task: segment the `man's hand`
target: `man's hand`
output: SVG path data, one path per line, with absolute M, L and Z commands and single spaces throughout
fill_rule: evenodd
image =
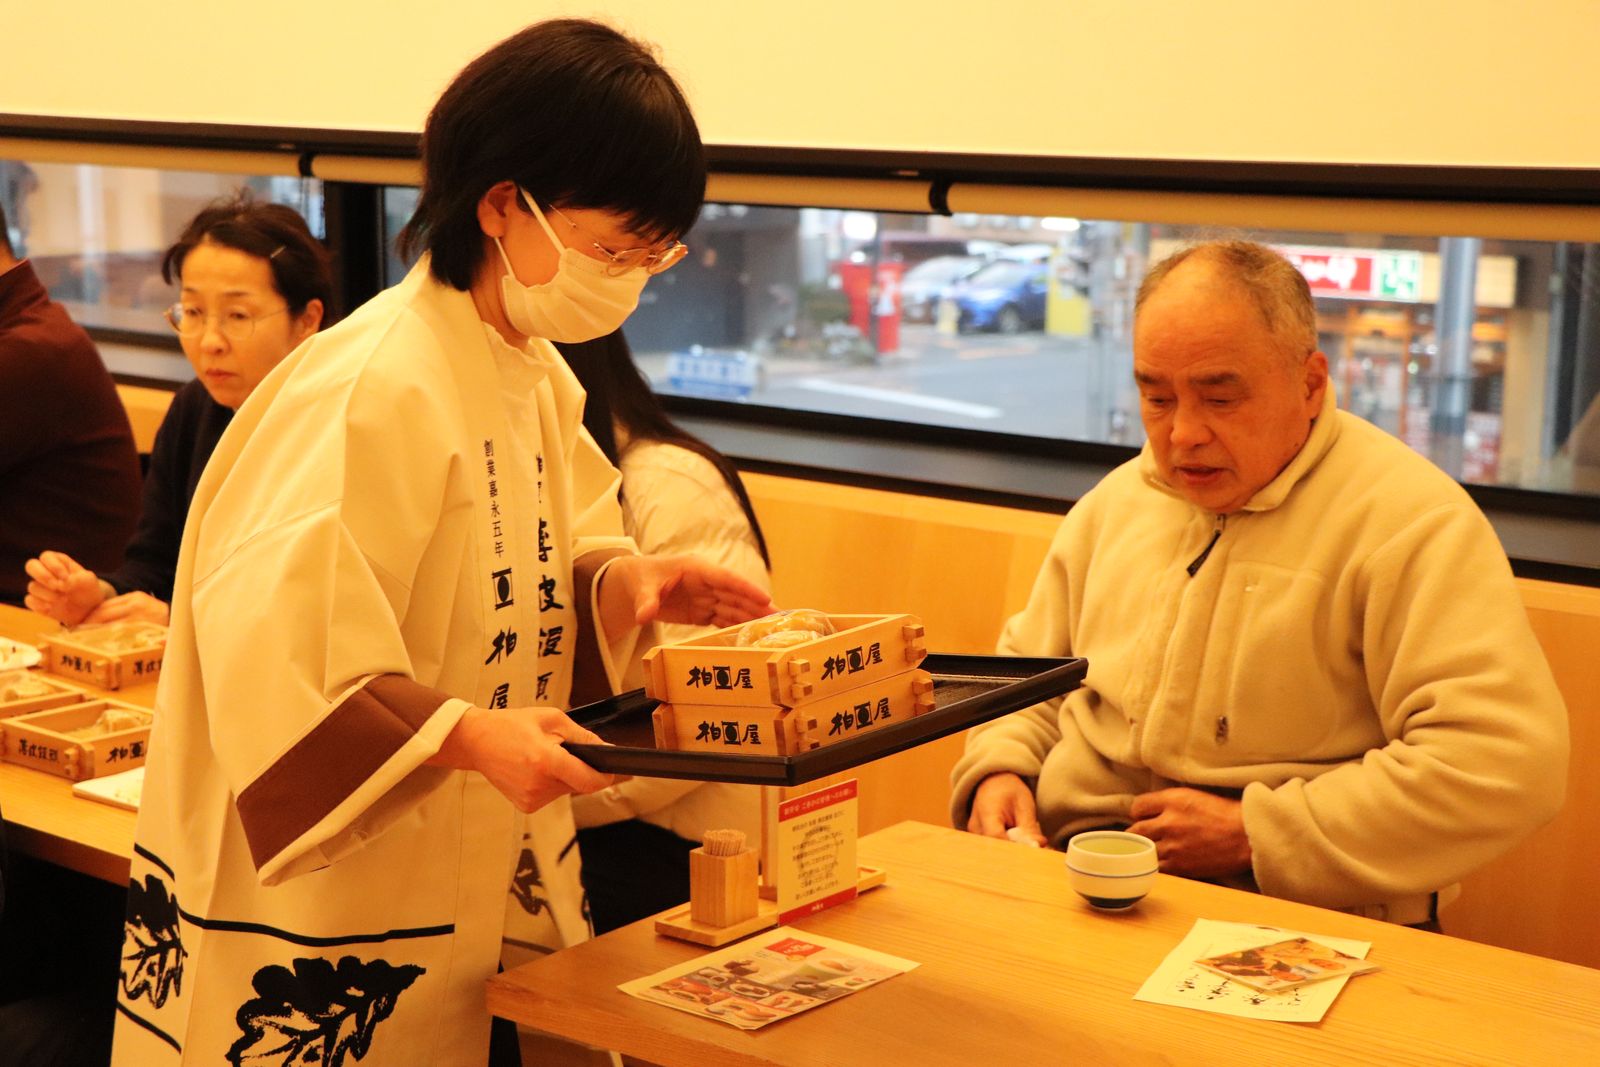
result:
M 1037 819 L 1037 808 L 1032 790 L 1020 776 L 1009 772 L 991 774 L 981 781 L 974 793 L 967 831 L 1004 840 L 1015 839 L 1007 834 L 1008 829 L 1017 828 L 1020 836 L 1041 846 L 1048 844 Z
M 1192 788 L 1169 788 L 1139 795 L 1132 802 L 1130 813 L 1134 821 L 1127 830 L 1152 839 L 1156 844 L 1160 871 L 1190 877 L 1220 877 L 1250 870 L 1252 853 L 1242 819 L 1242 802 Z
M 598 772 L 559 746 L 565 741 L 599 744 L 605 742 L 552 707 L 531 707 L 497 710 L 470 707 L 428 763 L 479 772 L 522 812 L 533 812 L 558 797 L 573 793 L 591 793 L 612 785 L 615 777 Z
M 70 626 L 83 622 L 106 598 L 105 591 L 95 573 L 84 568 L 68 555 L 54 551 L 43 551 L 39 557 L 28 560 L 23 567 L 30 578 L 24 602 L 28 608 Z
M 83 622 L 93 624 L 121 621 L 147 622 L 168 625 L 170 613 L 168 604 L 147 593 L 135 591 L 105 599 L 86 616 Z
M 772 612 L 770 597 L 759 587 L 731 571 L 690 555 L 674 556 L 622 556 L 611 562 L 602 575 L 600 594 L 602 621 L 608 635 L 616 635 L 632 625 L 643 625 L 653 621 L 722 627 L 740 623 Z

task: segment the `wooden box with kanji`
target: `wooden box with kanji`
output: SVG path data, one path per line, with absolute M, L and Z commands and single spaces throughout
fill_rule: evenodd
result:
M 161 671 L 167 635 L 166 628 L 154 623 L 122 622 L 75 629 L 50 635 L 40 642 L 45 669 L 61 676 L 89 683 L 104 689 L 115 689 L 157 680 Z
M 656 747 L 667 750 L 789 756 L 827 747 L 934 709 L 933 679 L 917 667 L 926 656 L 924 625 L 912 615 L 829 615 L 804 609 L 721 630 L 690 641 L 658 647 L 644 657 L 647 694 L 660 702 L 652 716 Z M 751 626 L 763 641 L 781 640 L 777 645 L 753 644 Z
M 152 717 L 151 711 L 110 699 L 91 699 L 0 720 L 0 740 L 4 760 L 74 780 L 98 777 L 142 766 L 147 754 Z
M 721 753 L 795 755 L 831 745 L 935 709 L 934 682 L 929 672 L 912 669 L 788 709 L 774 704 L 752 706 L 661 703 L 653 713 L 657 747 L 682 751 L 713 751 Z
M 63 682 L 37 671 L 15 670 L 0 672 L 0 719 L 7 718 L 85 700 L 86 696 L 82 691 Z
M 927 655 L 923 624 L 913 615 L 828 615 L 835 632 L 781 648 L 736 645 L 742 626 L 732 626 L 689 641 L 656 647 L 644 656 L 645 692 L 655 700 L 678 705 L 761 707 L 771 705 L 793 709 L 916 668 Z

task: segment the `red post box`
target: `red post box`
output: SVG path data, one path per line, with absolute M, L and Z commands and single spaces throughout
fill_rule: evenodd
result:
M 895 352 L 899 350 L 899 334 L 902 310 L 901 282 L 904 272 L 904 264 L 899 261 L 886 261 L 878 265 L 873 307 L 876 317 L 876 349 L 879 354 Z

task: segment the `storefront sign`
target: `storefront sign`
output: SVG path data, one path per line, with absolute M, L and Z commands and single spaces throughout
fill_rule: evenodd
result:
M 1422 254 L 1414 252 L 1315 248 L 1296 246 L 1279 246 L 1278 250 L 1297 267 L 1306 279 L 1314 295 L 1400 302 L 1417 302 L 1420 298 L 1422 274 Z
M 1438 301 L 1441 266 L 1438 252 L 1319 246 L 1272 245 L 1301 270 L 1316 298 L 1402 304 L 1434 304 Z M 1516 306 L 1518 259 L 1513 255 L 1483 254 L 1476 258 L 1475 304 L 1480 308 L 1510 308 Z M 1185 247 L 1185 241 L 1161 238 L 1150 241 L 1150 263 L 1156 263 Z

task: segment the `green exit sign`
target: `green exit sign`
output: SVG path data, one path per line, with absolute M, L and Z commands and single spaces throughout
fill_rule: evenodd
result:
M 1376 258 L 1375 295 L 1381 299 L 1414 302 L 1420 298 L 1422 265 L 1422 254 L 1414 252 L 1381 252 Z

